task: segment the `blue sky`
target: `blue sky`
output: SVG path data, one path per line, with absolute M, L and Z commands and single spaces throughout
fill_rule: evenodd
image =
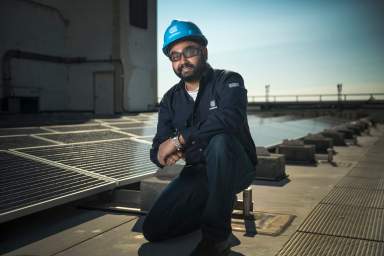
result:
M 372 92 L 384 92 L 384 25 L 384 1 L 326 0 L 321 1 L 307 0 L 204 0 L 189 1 L 185 0 L 172 1 L 168 0 L 158 0 L 158 94 L 160 98 L 178 79 L 173 72 L 169 61 L 161 52 L 164 31 L 173 19 L 190 20 L 197 24 L 208 39 L 209 62 L 213 67 L 233 70 L 243 75 L 249 95 L 264 95 L 266 83 L 271 85 L 270 94 L 307 94 L 336 93 L 336 83 L 343 83 L 343 93 Z

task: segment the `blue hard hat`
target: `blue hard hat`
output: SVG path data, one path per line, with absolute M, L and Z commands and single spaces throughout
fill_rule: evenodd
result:
M 173 20 L 169 26 L 166 30 L 164 34 L 164 41 L 162 50 L 165 55 L 168 55 L 168 52 L 171 45 L 178 41 L 189 39 L 194 41 L 198 41 L 200 43 L 204 46 L 205 46 L 209 43 L 205 37 L 202 33 L 200 29 L 193 23 L 188 21 L 185 21 Z

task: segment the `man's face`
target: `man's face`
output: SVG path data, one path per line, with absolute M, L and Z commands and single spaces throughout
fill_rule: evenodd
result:
M 172 64 L 173 69 L 176 75 L 184 81 L 188 82 L 199 81 L 204 70 L 206 64 L 207 56 L 207 48 L 203 47 L 197 43 L 192 41 L 183 41 L 178 43 L 177 43 L 170 49 L 169 54 Z

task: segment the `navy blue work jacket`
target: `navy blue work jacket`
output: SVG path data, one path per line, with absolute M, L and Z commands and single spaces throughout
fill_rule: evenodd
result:
M 181 81 L 165 93 L 160 103 L 158 118 L 157 132 L 154 138 L 150 154 L 151 161 L 160 167 L 164 167 L 158 162 L 157 155 L 160 144 L 171 137 L 181 134 L 185 141 L 184 149 L 186 164 L 199 164 L 205 161 L 203 152 L 212 137 L 218 134 L 224 133 L 235 136 L 243 146 L 251 161 L 256 165 L 257 161 L 255 145 L 250 134 L 247 117 L 247 94 L 242 77 L 237 73 L 229 71 L 212 69 L 208 64 L 199 85 L 199 91 L 195 102 L 187 92 L 183 81 Z

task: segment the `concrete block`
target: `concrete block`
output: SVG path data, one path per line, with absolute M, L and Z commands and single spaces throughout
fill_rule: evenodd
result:
M 315 146 L 313 145 L 304 145 L 304 143 L 299 141 L 290 141 L 286 140 L 283 142 L 284 143 L 277 146 L 277 153 L 282 154 L 286 157 L 285 158 L 286 163 L 299 164 L 314 164 L 316 163 L 315 156 Z
M 340 133 L 342 133 L 345 139 L 353 139 L 354 135 L 355 135 L 354 131 L 348 128 L 343 126 L 344 127 L 338 127 L 334 128 L 334 130 Z
M 334 147 L 335 146 L 346 146 L 345 139 L 345 138 L 344 134 L 335 130 L 324 130 L 324 131 L 320 133 L 325 137 L 332 139 Z
M 285 159 L 284 155 L 278 154 L 270 154 L 269 156 L 263 155 L 258 155 L 258 163 L 256 167 L 256 179 L 275 180 L 280 180 L 286 177 L 287 176 L 285 172 Z
M 303 138 L 303 141 L 305 145 L 315 145 L 315 149 L 316 153 L 323 154 L 328 154 L 328 149 L 332 149 L 333 147 L 333 143 L 332 139 L 324 137 L 324 136 L 317 134 L 315 135 L 309 135 Z

